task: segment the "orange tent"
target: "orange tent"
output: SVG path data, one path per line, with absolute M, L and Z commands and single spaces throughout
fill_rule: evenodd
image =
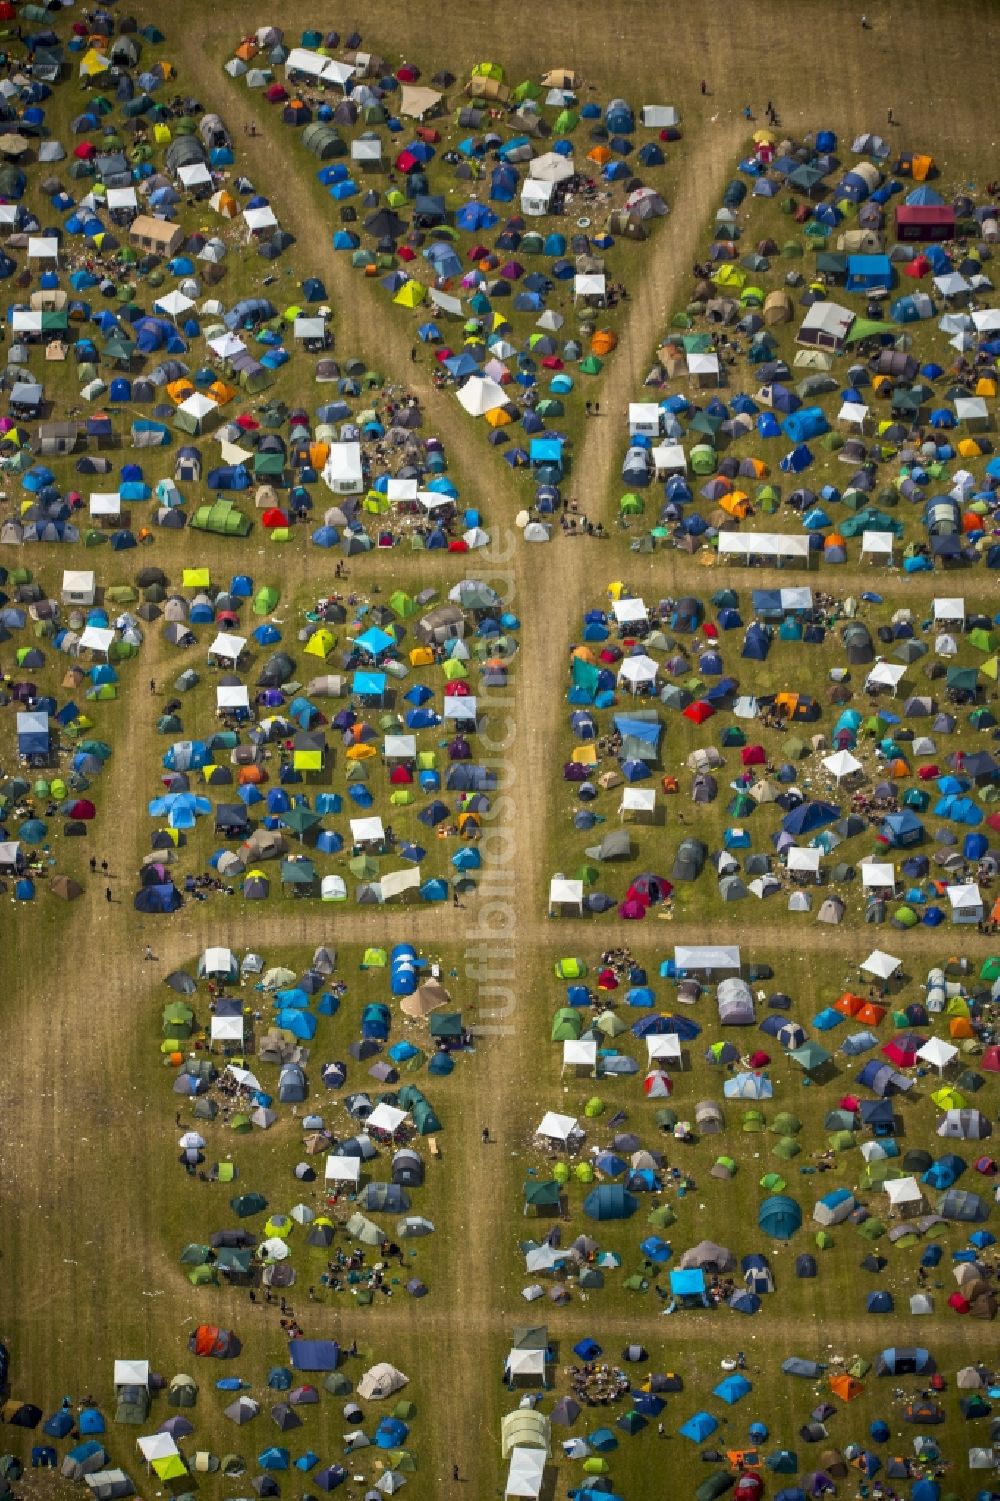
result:
M 355 761 L 373 758 L 376 754 L 375 748 L 370 744 L 359 743 L 350 746 L 346 753 L 346 758 Z
M 745 458 L 741 460 L 741 470 L 747 466 L 752 466 L 755 478 L 762 479 L 769 473 L 768 464 L 757 458 Z
M 266 780 L 266 773 L 262 767 L 253 765 L 238 768 L 237 781 L 239 785 L 257 785 Z
M 482 822 L 480 815 L 474 812 L 467 812 L 459 815 L 457 822 L 459 832 L 464 834 L 473 832 L 481 828 Z
M 749 510 L 749 497 L 743 492 L 735 491 L 731 494 L 722 496 L 719 501 L 720 508 L 729 515 L 740 520 L 745 519 Z
M 323 442 L 313 442 L 308 445 L 308 450 L 310 467 L 319 472 L 324 468 L 330 452 L 330 444 Z
M 830 1378 L 829 1385 L 831 1392 L 846 1402 L 854 1399 L 862 1394 L 864 1390 L 863 1384 L 854 1377 L 847 1374 L 838 1374 Z
M 846 542 L 843 536 L 836 532 L 830 532 L 824 540 L 824 550 L 837 547 L 846 547 Z
M 574 648 L 572 655 L 573 657 L 596 665 L 596 659 L 592 650 L 588 646 L 581 645 Z
M 597 145 L 592 150 L 587 153 L 587 159 L 601 166 L 606 165 L 612 158 L 612 153 L 608 147 L 601 145 Z
M 220 405 L 228 403 L 237 394 L 236 389 L 225 383 L 221 379 L 217 379 L 208 387 L 207 394 Z
M 848 1017 L 856 1017 L 866 1004 L 863 997 L 846 991 L 834 1004 L 833 1009 Z
M 966 1039 L 974 1037 L 974 1030 L 968 1017 L 957 1016 L 950 1019 L 949 1026 L 949 1034 L 952 1039 Z
M 189 380 L 182 378 L 168 384 L 166 388 L 167 393 L 174 402 L 179 405 L 195 393 L 195 388 Z
M 934 157 L 926 154 L 914 154 L 911 161 L 912 177 L 917 181 L 924 182 L 935 169 Z
M 996 377 L 983 375 L 977 381 L 975 388 L 975 394 L 979 396 L 990 397 L 996 397 L 998 388 Z
M 497 407 L 486 413 L 487 424 L 494 428 L 498 428 L 512 423 L 512 416 L 510 410 L 505 407 Z
M 881 1023 L 885 1015 L 885 1008 L 873 1002 L 866 1002 L 857 1013 L 857 1019 L 864 1024 L 876 1026 Z
M 618 340 L 613 330 L 607 329 L 598 329 L 591 338 L 591 352 L 598 356 L 605 356 L 616 348 Z

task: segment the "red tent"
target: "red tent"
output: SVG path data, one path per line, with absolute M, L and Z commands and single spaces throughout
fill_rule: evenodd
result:
M 705 722 L 714 715 L 715 711 L 711 705 L 703 700 L 695 700 L 682 711 L 684 716 L 694 723 L 699 725 Z

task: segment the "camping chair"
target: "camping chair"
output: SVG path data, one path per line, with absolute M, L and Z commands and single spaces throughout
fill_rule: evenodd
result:
M 441 1159 L 441 1150 L 436 1135 L 429 1135 L 427 1139 L 428 1150 L 430 1157 L 437 1159 Z

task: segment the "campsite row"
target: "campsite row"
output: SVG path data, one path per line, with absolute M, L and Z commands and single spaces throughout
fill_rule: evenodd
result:
M 777 1501 L 797 1501 L 837 1494 L 908 1494 L 916 1501 L 958 1501 L 975 1473 L 992 1469 L 994 1373 L 978 1364 L 944 1369 L 923 1346 L 891 1346 L 871 1355 L 778 1356 L 772 1351 L 725 1357 L 713 1367 L 687 1350 L 678 1370 L 665 1365 L 641 1343 L 608 1345 L 588 1335 L 569 1347 L 545 1324 L 515 1326 L 502 1369 L 508 1406 L 501 1423 L 500 1454 L 506 1468 L 506 1497 L 538 1497 L 554 1484 L 578 1501 L 620 1500 L 628 1480 L 641 1489 L 666 1464 L 687 1466 L 687 1453 L 697 1457 L 703 1477 L 693 1490 L 696 1501 L 714 1501 L 729 1494 L 737 1501 L 759 1501 L 774 1485 Z
M 996 521 L 1000 461 L 994 455 L 1000 314 L 989 266 L 998 236 L 996 201 L 962 183 L 947 184 L 928 155 L 892 151 L 882 138 L 864 133 L 841 150 L 833 132 L 824 129 L 799 141 L 762 129 L 725 191 L 697 265 L 689 302 L 664 331 L 642 394 L 630 405 L 618 521 L 627 529 L 645 528 L 644 546 L 669 543 L 693 553 L 711 548 L 721 560 L 889 564 L 909 572 L 977 563 L 1000 566 Z
M 387 951 L 378 947 L 358 952 L 354 965 L 323 947 L 300 969 L 267 964 L 261 955 L 211 947 L 200 955 L 195 974 L 174 970 L 165 980 L 174 997 L 163 1005 L 160 1049 L 175 1095 L 179 1161 L 192 1184 L 186 1196 L 189 1241 L 173 1250 L 193 1287 L 258 1290 L 266 1303 L 290 1300 L 371 1306 L 401 1295 L 419 1300 L 428 1293 L 418 1254 L 419 1242 L 436 1231 L 423 1209 L 425 1175 L 434 1173 L 442 1122 L 421 1084 L 436 1094 L 472 1044 L 441 975 L 441 962 L 421 956 L 410 944 Z M 195 1185 L 222 1185 L 219 1204 Z
M 220 891 L 254 901 L 269 897 L 272 868 L 285 896 L 346 902 L 350 876 L 356 902 L 380 905 L 391 900 L 459 903 L 461 892 L 474 889 L 482 862 L 479 841 L 500 773 L 493 757 L 483 754 L 478 738 L 488 724 L 491 705 L 503 704 L 519 623 L 489 585 L 463 579 L 440 601 L 434 589 L 393 592 L 385 605 L 338 591 L 291 608 L 295 629 L 279 624 L 288 611 L 275 587 L 235 575 L 226 590 L 213 588 L 208 570 L 186 570 L 181 591 L 170 591 L 165 575 L 145 569 L 144 609 L 163 621 L 164 640 L 182 654 L 180 675 L 168 677 L 155 728 L 164 748 L 157 771 L 162 789 L 147 804 L 156 825 L 135 901 L 141 911 L 172 912 L 183 900 L 177 883 L 196 900 Z
M 292 129 L 334 206 L 333 247 L 413 317 L 413 357 L 432 360 L 434 384 L 454 389 L 465 412 L 485 421 L 489 440 L 514 469 L 526 469 L 539 482 L 558 482 L 567 463 L 565 420 L 576 421 L 617 341 L 616 314 L 641 266 L 641 244 L 668 209 L 662 193 L 667 143 L 680 139 L 679 116 L 672 106 L 649 104 L 639 110 L 621 97 L 602 103 L 573 71 L 561 67 L 511 85 L 498 62 L 479 62 L 464 82 L 442 69 L 427 82 L 414 62 L 394 68 L 359 39 L 307 28 L 296 42 L 276 26 L 264 26 L 243 39 L 225 68 Z
M 57 588 L 52 574 L 39 578 L 23 567 L 0 571 L 0 704 L 3 708 L 1 754 L 7 774 L 0 783 L 0 877 L 16 902 L 33 901 L 40 890 L 69 902 L 82 894 L 87 861 L 93 871 L 101 851 L 88 836 L 101 828 L 100 799 L 115 768 L 108 769 L 120 720 L 115 706 L 143 645 L 145 624 L 134 608 L 138 591 L 125 583 L 98 590 L 93 570 L 64 570 Z M 109 848 L 113 835 L 105 822 L 103 833 Z
M 280 1497 L 283 1483 L 307 1483 L 323 1493 L 334 1490 L 352 1476 L 366 1484 L 365 1501 L 379 1501 L 401 1489 L 418 1468 L 411 1435 L 418 1407 L 406 1390 L 410 1379 L 388 1360 L 369 1361 L 332 1340 L 289 1336 L 281 1362 L 249 1379 L 243 1374 L 224 1374 L 213 1381 L 202 1360 L 245 1362 L 240 1339 L 231 1329 L 199 1323 L 188 1336 L 189 1369 L 165 1378 L 148 1359 L 128 1357 L 113 1360 L 113 1388 L 106 1397 L 67 1397 L 48 1417 L 35 1403 L 10 1399 L 3 1409 L 4 1421 L 31 1434 L 30 1462 L 6 1453 L 0 1460 L 0 1490 L 10 1499 L 25 1470 L 56 1470 L 94 1501 L 115 1501 L 141 1494 L 144 1487 L 165 1486 L 178 1494 L 188 1494 L 212 1475 L 228 1483 L 247 1478 L 256 1497 Z M 205 1423 L 223 1439 L 258 1451 L 250 1457 L 234 1449 L 220 1453 L 206 1446 Z M 244 1435 L 230 1434 L 222 1423 L 250 1431 Z M 148 1429 L 132 1442 L 128 1430 Z M 109 1435 L 109 1420 L 121 1431 Z
M 1000 794 L 996 746 L 997 620 L 970 598 L 938 595 L 922 610 L 871 594 L 842 599 L 801 586 L 644 601 L 618 580 L 585 615 L 570 655 L 565 726 L 560 743 L 564 797 L 558 811 L 560 871 L 550 881 L 551 914 L 616 913 L 620 917 L 721 915 L 727 904 L 757 898 L 766 922 L 797 912 L 823 923 L 889 923 L 898 930 L 949 921 L 980 926 L 996 920 L 998 813 L 990 811 Z
M 270 539 L 281 543 L 296 535 L 349 554 L 402 541 L 447 551 L 480 545 L 479 512 L 460 509 L 441 443 L 425 431 L 418 399 L 390 385 L 357 354 L 335 355 L 333 311 L 321 277 L 305 276 L 290 299 L 274 300 L 278 272 L 269 268 L 292 244 L 272 208 L 236 166 L 234 143 L 221 116 L 182 94 L 158 28 L 108 18 L 93 32 L 80 21 L 65 38 L 47 24 L 24 37 L 32 78 L 24 74 L 19 43 L 6 53 L 3 245 L 0 273 L 18 283 L 7 310 L 9 403 L 0 443 L 2 468 L 20 479 L 0 528 L 2 543 L 62 542 L 127 548 L 187 525 L 220 537 L 246 537 L 256 519 Z M 140 450 L 129 463 L 119 457 L 122 449 Z
M 950 961 L 910 975 L 896 956 L 874 949 L 856 971 L 829 961 L 818 995 L 798 994 L 794 967 L 745 960 L 738 946 L 682 945 L 650 969 L 619 949 L 592 965 L 573 955 L 556 962 L 550 1039 L 559 1048 L 564 1103 L 539 1121 L 523 1187 L 523 1215 L 550 1224 L 520 1240 L 525 1299 L 598 1304 L 607 1297 L 655 1298 L 665 1313 L 727 1311 L 808 1321 L 810 1302 L 838 1281 L 852 1313 L 941 1317 L 949 1311 L 990 1319 L 997 1313 L 991 1230 L 968 1228 L 991 1220 L 997 1164 L 982 1143 L 992 1135 L 1000 962 Z M 707 1228 L 724 1226 L 735 1248 L 698 1240 Z

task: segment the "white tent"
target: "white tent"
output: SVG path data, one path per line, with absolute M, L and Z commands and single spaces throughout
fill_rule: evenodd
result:
M 374 1109 L 366 1121 L 365 1126 L 367 1131 L 377 1130 L 390 1134 L 394 1133 L 403 1123 L 407 1117 L 407 1112 L 381 1102 Z
M 326 1157 L 325 1168 L 325 1182 L 343 1182 L 355 1185 L 359 1182 L 362 1164 L 359 1157 L 330 1154 Z
M 863 860 L 860 864 L 863 890 L 894 889 L 896 877 L 895 868 L 892 863 L 880 862 L 872 860 Z
M 819 848 L 791 846 L 786 853 L 786 866 L 789 871 L 804 874 L 819 875 L 821 852 Z
M 563 1069 L 570 1067 L 580 1067 L 595 1070 L 597 1063 L 597 1039 L 565 1039 L 563 1043 L 563 1058 L 562 1063 Z
M 565 180 L 573 175 L 575 168 L 572 156 L 564 156 L 554 152 L 548 152 L 532 160 L 528 168 L 528 176 L 534 179 L 554 183 Z
M 249 710 L 249 690 L 247 685 L 221 685 L 216 689 L 217 708 L 221 710 Z
M 889 1201 L 890 1213 L 898 1212 L 905 1213 L 914 1208 L 919 1208 L 923 1201 L 923 1196 L 919 1185 L 915 1177 L 911 1175 L 898 1179 L 887 1179 L 882 1185 Z
M 515 1447 L 511 1452 L 509 1469 L 505 1489 L 505 1497 L 536 1498 L 540 1495 L 543 1481 L 546 1458 L 544 1451 L 525 1447 Z
M 574 280 L 574 295 L 576 299 L 584 298 L 596 300 L 600 305 L 604 305 L 607 291 L 606 282 L 606 277 L 604 273 L 576 273 Z
M 678 443 L 659 444 L 650 451 L 657 479 L 674 474 L 685 474 L 687 470 L 687 458 L 683 445 Z
M 640 119 L 641 123 L 644 127 L 657 130 L 676 127 L 679 123 L 679 113 L 676 107 L 664 105 L 649 104 L 641 106 Z
M 565 1144 L 574 1134 L 582 1134 L 576 1118 L 551 1111 L 547 1111 L 536 1130 L 535 1134 Z
M 862 769 L 862 763 L 850 752 L 846 750 L 841 750 L 823 758 L 822 764 L 838 782 L 845 777 L 854 774 Z
M 950 885 L 945 889 L 951 908 L 952 921 L 957 924 L 981 922 L 984 915 L 984 905 L 978 884 L 972 882 L 958 885 Z
M 938 1037 L 931 1036 L 918 1050 L 916 1056 L 924 1062 L 935 1068 L 942 1074 L 947 1066 L 958 1056 L 959 1050 L 952 1044 Z
M 557 875 L 550 880 L 549 911 L 563 916 L 570 912 L 582 916 L 583 906 L 583 880 L 569 880 Z
M 675 1033 L 659 1035 L 647 1035 L 646 1039 L 649 1064 L 656 1062 L 668 1065 L 674 1064 L 678 1067 L 682 1066 L 683 1061 L 680 1037 Z
M 778 557 L 798 559 L 808 563 L 810 550 L 808 536 L 754 532 L 730 532 L 724 531 L 719 533 L 717 540 L 719 556 L 757 557 Z
M 884 981 L 889 979 L 901 968 L 902 960 L 875 948 L 860 966 L 861 971 Z
M 521 1379 L 531 1384 L 543 1385 L 545 1370 L 545 1349 L 524 1349 L 513 1346 L 508 1353 L 505 1364 L 505 1380 L 511 1382 Z
M 156 299 L 153 304 L 153 312 L 162 312 L 171 318 L 175 319 L 194 306 L 194 300 L 177 289 L 172 289 Z
M 114 492 L 91 492 L 89 499 L 89 511 L 91 516 L 95 518 L 114 519 L 121 518 L 121 501 L 120 492 Z
M 382 819 L 378 816 L 367 817 L 350 819 L 351 835 L 353 844 L 381 843 L 384 838 L 384 830 Z
M 966 616 L 965 598 L 961 597 L 935 597 L 933 601 L 933 617 L 935 622 L 947 621 L 957 623 L 963 623 Z
M 895 539 L 893 533 L 872 531 L 864 531 L 862 539 L 862 555 L 868 554 L 891 558 Z
M 907 669 L 905 665 L 899 665 L 880 661 L 873 666 L 865 681 L 865 691 L 869 691 L 873 688 L 882 687 L 890 688 L 894 696 L 899 684 L 905 674 Z
M 364 488 L 363 473 L 360 442 L 354 441 L 331 443 L 328 456 L 322 472 L 322 477 L 328 488 L 334 493 L 340 495 L 361 494 Z
M 62 599 L 64 603 L 69 604 L 88 606 L 93 604 L 96 596 L 96 584 L 95 573 L 91 570 L 67 569 L 63 571 L 62 586 Z
M 137 1446 L 147 1464 L 151 1464 L 155 1460 L 169 1458 L 179 1452 L 175 1441 L 169 1433 L 155 1433 L 150 1435 L 140 1436 L 137 1440 Z
M 634 693 L 642 687 L 654 684 L 657 676 L 658 664 L 644 653 L 623 658 L 619 671 L 619 682 L 624 681 Z
M 507 398 L 502 386 L 487 377 L 471 376 L 457 392 L 458 400 L 468 414 L 475 417 L 483 416 L 491 411 L 507 404 Z
M 131 1385 L 143 1387 L 148 1387 L 150 1375 L 150 1366 L 147 1360 L 126 1359 L 115 1359 L 113 1373 L 113 1383 L 116 1387 L 124 1385 Z
M 112 629 L 88 625 L 81 634 L 78 645 L 81 650 L 88 650 L 100 654 L 107 654 L 113 642 L 115 633 Z
M 677 945 L 674 949 L 675 970 L 679 974 L 692 971 L 705 972 L 720 970 L 739 972 L 741 966 L 741 958 L 739 946 L 707 945 Z
M 629 815 L 651 819 L 655 816 L 656 802 L 656 794 L 655 789 L 649 789 L 626 787 L 623 791 L 618 813 L 624 818 Z
M 268 204 L 257 208 L 248 208 L 244 210 L 244 219 L 248 229 L 253 233 L 259 233 L 278 227 L 278 220 Z
M 218 632 L 208 652 L 209 657 L 219 658 L 235 664 L 246 647 L 246 638 L 226 632 Z
M 242 1044 L 244 1037 L 244 1025 L 242 1016 L 221 1016 L 213 1015 L 211 1019 L 211 1041 L 224 1043 L 231 1042 Z
M 613 606 L 613 612 L 616 623 L 620 626 L 626 626 L 638 623 L 646 624 L 648 620 L 648 610 L 642 598 L 627 598 L 614 601 Z

